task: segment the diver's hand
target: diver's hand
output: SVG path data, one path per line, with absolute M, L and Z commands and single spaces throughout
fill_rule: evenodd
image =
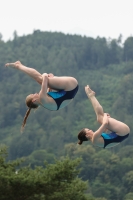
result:
M 43 73 L 42 76 L 44 76 L 48 77 L 48 74 L 47 73 Z
M 104 125 L 108 125 L 109 119 L 110 117 L 108 113 L 104 113 L 103 120 L 102 124 Z

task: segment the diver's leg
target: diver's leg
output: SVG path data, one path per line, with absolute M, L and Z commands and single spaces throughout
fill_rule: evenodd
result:
M 117 133 L 117 135 L 123 136 L 127 134 L 128 133 L 130 133 L 130 128 L 124 123 L 115 119 L 110 117 L 109 119 L 108 128 L 107 126 L 108 129 Z
M 68 77 L 64 76 L 60 77 L 54 76 L 53 78 L 49 78 L 48 81 L 48 87 L 52 89 L 58 90 L 62 90 L 61 89 L 66 91 L 70 91 L 74 89 L 78 84 L 77 80 L 73 77 Z
M 90 100 L 90 102 L 91 102 L 97 117 L 97 121 L 102 124 L 104 114 L 103 109 L 99 102 L 98 101 L 95 96 L 95 92 L 91 90 L 89 86 L 87 85 L 85 88 L 86 95 L 87 95 Z
M 6 67 L 11 66 L 14 68 L 19 70 L 25 73 L 31 77 L 35 80 L 40 84 L 42 84 L 42 75 L 36 70 L 32 68 L 27 67 L 20 63 L 22 62 L 19 61 L 17 61 L 13 63 L 6 63 L 5 65 Z

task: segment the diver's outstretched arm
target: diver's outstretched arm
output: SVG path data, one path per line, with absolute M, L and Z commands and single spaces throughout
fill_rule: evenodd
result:
M 16 63 L 6 63 L 5 65 L 6 67 L 11 66 L 14 68 L 15 68 L 25 73 L 31 77 L 35 80 L 41 85 L 42 83 L 42 79 L 43 81 L 42 75 L 36 70 L 32 68 L 27 67 L 20 63 L 22 62 L 18 61 L 14 62 Z

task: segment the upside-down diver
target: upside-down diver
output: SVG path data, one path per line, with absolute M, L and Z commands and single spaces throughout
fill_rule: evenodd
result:
M 64 76 L 55 76 L 51 73 L 49 74 L 45 73 L 41 74 L 36 70 L 33 68 L 27 67 L 20 63 L 22 62 L 18 61 L 14 62 L 16 63 L 9 63 L 5 64 L 6 67 L 10 66 L 21 71 L 25 73 L 35 80 L 35 81 L 41 85 L 41 88 L 39 92 L 34 94 L 29 94 L 26 98 L 26 104 L 28 107 L 28 109 L 25 116 L 23 121 L 22 128 L 23 129 L 26 123 L 26 121 L 29 115 L 32 108 L 34 109 L 38 107 L 39 106 L 41 106 L 49 110 L 55 111 L 65 107 L 66 106 L 72 101 L 76 94 L 78 90 L 78 82 L 74 77 Z
M 88 85 L 85 87 L 85 91 L 93 107 L 97 117 L 97 120 L 101 125 L 98 130 L 95 131 L 95 132 L 87 128 L 82 129 L 79 133 L 78 136 L 79 142 L 77 143 L 81 145 L 83 142 L 84 141 L 90 141 L 94 146 L 98 146 L 104 148 L 109 148 L 114 146 L 118 144 L 124 140 L 129 136 L 130 130 L 130 129 L 126 124 L 111 117 L 110 116 L 108 113 L 104 113 L 102 107 L 98 101 L 95 96 L 95 92 L 91 90 L 89 86 Z

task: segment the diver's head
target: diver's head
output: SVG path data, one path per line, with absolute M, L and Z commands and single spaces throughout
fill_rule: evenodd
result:
M 93 131 L 87 128 L 83 128 L 78 134 L 78 140 L 79 138 L 78 144 L 80 145 L 84 142 L 82 141 L 86 141 L 91 140 L 93 133 Z
M 37 92 L 36 94 L 31 94 L 27 96 L 25 101 L 26 105 L 30 108 L 33 108 L 34 109 L 38 107 L 37 101 L 38 99 L 39 94 L 38 96 Z

